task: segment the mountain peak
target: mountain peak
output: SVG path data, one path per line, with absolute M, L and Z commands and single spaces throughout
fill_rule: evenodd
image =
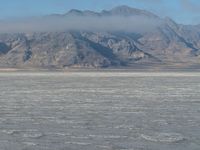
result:
M 134 14 L 135 15 L 139 15 L 141 11 L 141 10 L 129 7 L 130 6 L 123 5 L 122 6 L 118 6 L 110 10 L 111 14 L 117 15 L 121 15 L 130 16 Z
M 82 11 L 76 9 L 72 9 L 66 14 L 71 15 L 81 15 L 82 13 Z
M 125 5 L 120 5 L 122 6 L 118 6 L 114 8 L 109 11 L 107 12 L 109 12 L 113 15 L 117 15 L 128 16 L 141 16 L 150 17 L 157 18 L 159 17 L 150 12 L 143 10 L 130 7 Z
M 104 10 L 101 12 L 100 13 L 88 10 L 83 11 L 75 9 L 70 10 L 67 14 L 67 15 L 80 16 L 129 16 L 127 17 L 132 16 L 141 16 L 151 18 L 159 18 L 159 17 L 152 13 L 144 10 L 134 8 L 124 5 L 120 5 L 122 6 L 118 6 L 110 10 Z

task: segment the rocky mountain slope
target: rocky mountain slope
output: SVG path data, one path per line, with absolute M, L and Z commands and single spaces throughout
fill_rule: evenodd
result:
M 193 66 L 193 65 L 198 67 L 200 63 L 200 26 L 189 26 L 177 24 L 171 18 L 160 18 L 156 15 L 144 10 L 140 10 L 124 6 L 119 6 L 109 11 L 105 10 L 99 12 L 72 10 L 65 14 L 61 15 L 52 15 L 47 17 L 60 17 L 77 16 L 81 17 L 86 16 L 99 17 L 110 16 L 133 17 L 153 18 L 154 19 L 159 20 L 160 24 L 151 30 L 138 31 L 108 31 L 70 30 L 55 32 L 40 32 L 18 33 L 0 33 L 0 67 L 29 68 L 68 68 L 72 67 L 77 68 L 102 68 L 109 67 L 116 68 L 142 66 L 146 65 L 150 66 L 159 65 L 170 65 L 180 67 Z

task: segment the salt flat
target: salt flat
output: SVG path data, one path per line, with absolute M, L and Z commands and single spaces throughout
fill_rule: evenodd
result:
M 190 72 L 151 73 L 147 72 L 50 72 L 37 72 L 33 73 L 21 72 L 0 72 L 0 149 L 3 150 L 174 150 L 200 150 L 200 73 Z

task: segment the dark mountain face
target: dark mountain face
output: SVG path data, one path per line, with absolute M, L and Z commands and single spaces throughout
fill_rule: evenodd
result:
M 6 54 L 10 49 L 9 46 L 4 43 L 0 42 L 0 55 Z
M 108 11 L 103 11 L 99 13 L 91 11 L 70 10 L 66 15 L 58 15 L 58 17 L 63 16 L 90 16 L 94 17 L 111 16 L 135 17 L 140 16 L 148 18 L 155 18 L 163 22 L 154 28 L 154 29 L 143 32 L 139 31 L 135 32 L 111 31 L 82 31 L 78 30 L 74 31 L 46 32 L 28 33 L 10 33 L 0 34 L 0 67 L 33 68 L 65 68 L 72 67 L 85 68 L 126 67 L 132 67 L 146 65 L 172 65 L 176 66 L 181 64 L 182 67 L 187 66 L 194 65 L 198 66 L 200 62 L 200 26 L 187 26 L 178 24 L 169 18 L 162 19 L 149 12 L 132 8 L 125 6 L 120 6 Z

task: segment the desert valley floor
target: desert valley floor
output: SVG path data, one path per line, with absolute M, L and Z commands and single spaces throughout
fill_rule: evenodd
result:
M 0 149 L 3 150 L 173 150 L 200 150 L 200 73 L 188 72 L 174 73 L 149 73 L 145 72 L 141 73 L 127 72 L 120 73 L 118 72 L 68 72 L 59 73 L 39 72 L 35 73 L 15 72 L 0 72 Z

